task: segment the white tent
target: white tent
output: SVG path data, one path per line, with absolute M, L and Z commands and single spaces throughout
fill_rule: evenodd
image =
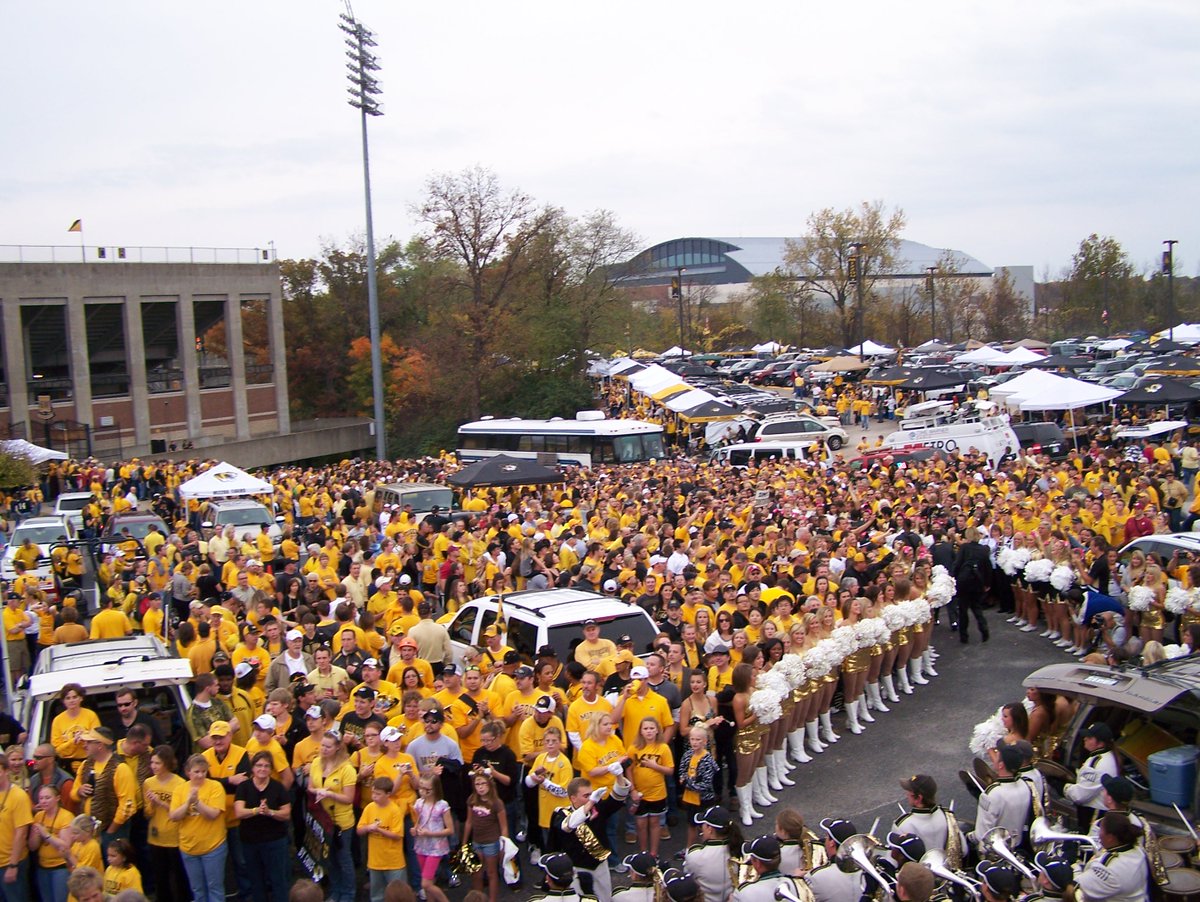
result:
M 958 355 L 955 359 L 954 363 L 970 363 L 988 366 L 1005 366 L 1013 363 L 1004 352 L 988 346 L 984 346 Z
M 1023 347 L 1016 347 L 1009 351 L 1004 355 L 1011 364 L 1019 365 L 1043 360 L 1045 356 Z
M 896 349 L 878 344 L 870 340 L 866 340 L 861 345 L 847 349 L 848 354 L 862 356 L 888 356 L 896 353 Z
M 1108 402 L 1120 396 L 1124 392 L 1076 379 L 1062 379 L 1062 384 L 1051 393 L 1038 392 L 1010 397 L 1009 403 L 1015 403 L 1024 411 L 1071 410 Z
M 631 376 L 629 382 L 636 391 L 649 395 L 653 395 L 671 386 L 684 383 L 680 376 L 661 366 L 651 365 Z
M 1121 338 L 1116 338 L 1102 342 L 1096 346 L 1098 351 L 1107 352 L 1118 352 L 1123 350 L 1134 343 L 1130 340 Z
M 645 366 L 629 356 L 612 361 L 608 368 L 608 376 L 616 376 L 625 371 Z
M 1050 394 L 1060 389 L 1068 379 L 1043 370 L 1034 369 L 1026 372 L 1008 381 L 987 390 L 989 399 L 1007 403 L 1017 403 L 1009 399 L 1041 393 Z
M 3 451 L 11 456 L 27 458 L 34 466 L 53 461 L 66 461 L 70 455 L 59 451 L 42 447 L 22 439 L 15 439 L 2 442 Z
M 1195 344 L 1200 343 L 1200 323 L 1182 323 L 1175 326 L 1173 330 L 1162 330 L 1153 336 L 1154 340 L 1169 338 L 1182 344 Z
M 675 412 L 685 411 L 715 399 L 714 395 L 701 389 L 692 389 L 682 394 L 663 402 L 664 406 Z
M 179 486 L 180 496 L 187 498 L 221 498 L 256 495 L 273 494 L 273 487 L 266 481 L 259 479 L 228 463 L 221 462 Z
M 693 353 L 677 346 L 674 346 L 661 353 L 659 356 L 663 358 L 674 357 L 682 357 L 689 356 Z
M 757 345 L 753 346 L 751 350 L 756 353 L 778 353 L 782 347 L 778 342 L 768 341 Z

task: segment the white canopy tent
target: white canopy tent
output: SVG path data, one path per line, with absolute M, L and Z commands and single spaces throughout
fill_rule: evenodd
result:
M 681 348 L 678 346 L 674 346 L 658 355 L 662 358 L 691 356 L 692 352 Z
M 68 454 L 34 444 L 23 439 L 14 439 L 2 442 L 2 447 L 5 453 L 15 457 L 23 457 L 29 460 L 35 466 L 52 461 L 64 461 L 68 459 Z
M 990 388 L 988 392 L 989 399 L 1016 406 L 1017 398 L 1042 393 L 1049 394 L 1059 390 L 1065 382 L 1070 381 L 1065 378 L 1049 372 L 1035 369 L 1027 371 L 1004 383 Z
M 273 487 L 266 481 L 252 476 L 239 468 L 225 462 L 221 462 L 179 486 L 179 494 L 185 498 L 222 498 L 273 494 Z
M 1173 330 L 1162 330 L 1154 335 L 1153 339 L 1161 339 L 1170 338 L 1181 344 L 1195 344 L 1200 343 L 1200 323 L 1182 323 L 1175 326 Z
M 751 350 L 756 353 L 778 353 L 782 347 L 778 342 L 768 341 L 757 345 L 754 345 Z
M 846 350 L 848 354 L 860 356 L 888 356 L 896 353 L 896 349 L 878 344 L 870 340 L 866 340 L 859 346 L 855 346 Z
M 988 366 L 1000 366 L 1009 365 L 1013 363 L 1004 352 L 988 346 L 984 346 L 958 355 L 955 359 L 954 363 L 970 363 Z
M 664 401 L 663 405 L 675 412 L 685 411 L 698 406 L 703 403 L 715 400 L 715 396 L 708 392 L 700 389 L 692 389 L 684 393 Z
M 1017 347 L 1005 353 L 1005 356 L 1009 362 L 1015 365 L 1020 365 L 1044 360 L 1044 356 L 1024 347 Z
M 661 366 L 651 365 L 631 376 L 629 380 L 631 386 L 637 391 L 651 396 L 669 387 L 683 383 L 680 376 Z
M 1096 346 L 1098 351 L 1107 352 L 1118 352 L 1123 350 L 1134 343 L 1130 340 L 1122 338 L 1114 338 L 1102 342 Z
M 1009 403 L 1016 402 L 1022 411 L 1074 410 L 1079 408 L 1106 403 L 1123 394 L 1121 390 L 1113 389 L 1076 379 L 1062 379 L 1064 384 L 1052 394 L 1037 392 L 1031 395 L 1022 395 L 1010 399 Z
M 1114 438 L 1123 439 L 1144 439 L 1151 438 L 1185 428 L 1190 424 L 1186 421 L 1175 420 L 1171 421 L 1161 421 L 1135 426 L 1124 427 L 1114 432 Z

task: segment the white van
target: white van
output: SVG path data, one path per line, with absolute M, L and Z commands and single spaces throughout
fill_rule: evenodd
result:
M 710 455 L 710 463 L 720 465 L 743 468 L 770 460 L 788 460 L 799 461 L 810 460 L 809 451 L 814 441 L 764 441 L 762 442 L 747 442 L 731 444 L 717 449 Z
M 956 410 L 949 401 L 929 401 L 913 405 L 906 410 L 899 429 L 884 438 L 884 448 L 903 448 L 926 447 L 952 454 L 956 453 L 967 454 L 972 448 L 987 455 L 991 465 L 995 466 L 1015 452 L 1021 446 L 1006 414 L 1001 412 L 992 401 L 969 401 Z
M 280 522 L 281 518 L 274 518 L 264 505 L 256 501 L 245 499 L 237 500 L 220 500 L 209 502 L 204 510 L 203 528 L 211 535 L 223 531 L 226 526 L 233 526 L 238 539 L 248 535 L 252 540 L 265 530 L 277 550 L 282 537 Z
M 382 485 L 376 488 L 373 501 L 373 512 L 377 515 L 389 505 L 399 509 L 411 504 L 412 512 L 417 522 L 421 521 L 436 507 L 441 512 L 449 513 L 453 509 L 454 495 L 453 490 L 444 485 L 416 482 L 407 482 Z

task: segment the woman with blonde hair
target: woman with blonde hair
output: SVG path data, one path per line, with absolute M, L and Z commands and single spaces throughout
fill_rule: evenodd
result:
M 1145 642 L 1162 643 L 1165 624 L 1164 609 L 1167 580 L 1163 571 L 1156 562 L 1148 562 L 1143 572 L 1140 585 L 1153 591 L 1154 595 L 1148 610 L 1139 613 L 1139 636 Z

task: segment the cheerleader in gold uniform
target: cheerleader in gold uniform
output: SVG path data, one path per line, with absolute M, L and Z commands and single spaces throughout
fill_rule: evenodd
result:
M 865 708 L 868 712 L 873 709 L 885 714 L 890 710 L 884 703 L 880 686 L 883 662 L 886 651 L 887 642 L 879 642 L 866 649 L 869 653 L 869 664 L 865 686 L 866 698 Z M 894 586 L 889 581 L 876 595 L 864 612 L 864 619 L 877 619 L 882 611 L 882 601 L 889 595 L 894 595 Z M 871 598 L 870 591 L 867 598 Z
M 820 737 L 823 742 L 828 743 L 838 742 L 841 737 L 832 730 L 830 711 L 840 675 L 840 669 L 836 667 L 820 679 L 820 687 L 818 709 L 818 718 L 820 725 Z M 835 611 L 831 605 L 820 608 L 819 617 L 819 639 L 829 638 L 836 625 Z
M 1139 620 L 1139 634 L 1143 642 L 1156 641 L 1162 643 L 1165 624 L 1164 609 L 1167 582 L 1165 574 L 1156 563 L 1151 562 L 1146 565 L 1141 585 L 1154 591 L 1154 598 L 1151 602 L 1149 610 L 1141 612 Z
M 744 661 L 734 668 L 731 685 L 734 691 L 732 702 L 735 729 L 734 744 L 737 767 L 735 786 L 740 811 L 756 819 L 763 816 L 753 808 L 754 804 L 770 804 L 760 801 L 756 792 L 756 768 L 761 750 L 761 734 L 756 715 L 750 710 L 749 705 L 755 674 L 754 666 Z
M 863 696 L 870 663 L 870 649 L 863 648 L 852 652 L 843 661 L 841 671 L 844 703 L 849 731 L 857 735 L 865 731 L 859 720 L 866 706 Z M 854 628 L 862 618 L 864 599 L 855 597 L 844 603 L 842 610 L 843 618 L 840 626 Z
M 932 626 L 930 621 L 914 624 L 910 629 L 910 642 L 908 675 L 910 683 L 924 685 L 929 682 L 924 677 L 925 654 L 929 647 L 932 634 Z M 924 596 L 932 577 L 931 567 L 928 561 L 921 561 L 914 566 L 911 589 L 906 596 L 897 595 L 898 600 L 916 600 Z

